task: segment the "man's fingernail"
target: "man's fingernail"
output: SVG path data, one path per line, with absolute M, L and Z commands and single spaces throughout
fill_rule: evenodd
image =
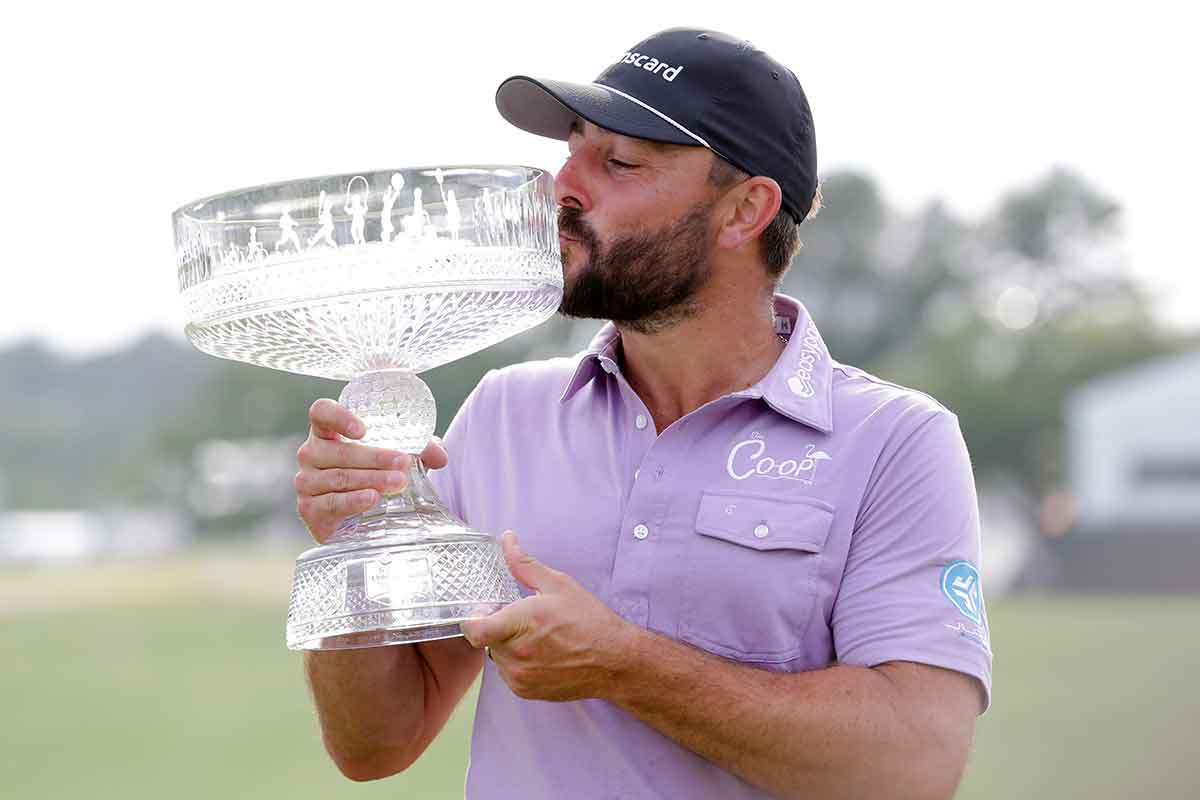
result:
M 365 426 L 360 422 L 355 421 L 349 427 L 349 431 L 352 436 L 360 437 L 365 434 Z

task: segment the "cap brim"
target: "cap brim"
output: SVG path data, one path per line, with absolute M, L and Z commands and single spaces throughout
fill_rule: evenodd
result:
M 666 143 L 701 146 L 696 140 L 652 111 L 598 84 L 580 84 L 518 76 L 512 76 L 501 83 L 496 92 L 496 105 L 501 115 L 514 126 L 534 134 L 566 141 L 575 119 L 580 117 L 600 127 L 622 135 Z

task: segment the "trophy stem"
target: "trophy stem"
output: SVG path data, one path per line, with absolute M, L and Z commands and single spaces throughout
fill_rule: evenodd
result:
M 383 496 L 379 503 L 367 511 L 346 519 L 326 543 L 332 543 L 354 536 L 368 535 L 377 528 L 384 527 L 389 531 L 397 531 L 409 528 L 415 531 L 432 532 L 443 526 L 462 526 L 461 522 L 445 507 L 428 478 L 427 470 L 419 456 L 414 456 L 408 474 L 408 483 L 402 490 Z
M 426 469 L 419 455 L 414 455 L 408 474 L 408 483 L 401 491 L 385 495 L 377 505 L 365 513 L 363 517 L 368 518 L 382 514 L 393 513 L 416 512 L 428 514 L 435 513 L 445 513 L 445 509 L 428 477 Z
M 287 642 L 290 649 L 331 650 L 406 644 L 461 635 L 459 622 L 484 616 L 521 597 L 519 589 L 508 569 L 500 545 L 493 537 L 468 527 L 446 508 L 437 495 L 418 454 L 412 460 L 405 489 L 388 495 L 366 512 L 347 518 L 328 540 L 298 557 L 288 615 Z M 420 454 L 434 431 L 434 402 L 428 387 L 410 371 L 392 370 L 363 374 L 348 384 L 340 398 L 368 427 L 363 443 Z

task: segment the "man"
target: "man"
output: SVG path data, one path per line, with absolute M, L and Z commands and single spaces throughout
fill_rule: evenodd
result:
M 510 569 L 532 594 L 484 619 L 462 624 L 466 638 L 373 650 L 305 654 L 328 752 L 350 778 L 369 779 L 400 772 L 420 757 L 482 667 L 467 789 L 469 798 L 753 798 L 950 798 L 961 778 L 977 716 L 989 702 L 991 658 L 978 575 L 978 516 L 969 459 L 955 417 L 933 399 L 833 361 L 805 307 L 773 291 L 796 248 L 796 227 L 817 205 L 815 142 L 809 105 L 793 73 L 751 45 L 713 31 L 673 29 L 645 39 L 588 86 L 510 77 L 496 94 L 501 115 L 527 131 L 568 140 L 569 155 L 556 180 L 565 281 L 563 314 L 611 320 L 582 355 L 508 367 L 485 376 L 448 429 L 446 451 L 434 443 L 423 455 L 443 500 L 473 526 L 503 534 Z M 299 454 L 299 510 L 317 540 L 403 482 L 404 457 L 337 440 L 362 436 L 349 412 L 326 399 L 311 407 L 312 433 Z

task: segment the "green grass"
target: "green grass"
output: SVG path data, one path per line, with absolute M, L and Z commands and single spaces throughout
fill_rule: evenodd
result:
M 958 800 L 994 798 L 1083 798 L 1091 800 L 1144 797 L 1200 798 L 1200 753 L 1191 724 L 1200 714 L 1200 597 L 1123 597 L 1024 598 L 989 607 L 995 656 L 993 707 L 980 721 L 975 750 Z
M 343 780 L 323 752 L 302 675 L 300 658 L 282 645 L 283 608 L 240 602 L 195 599 L 167 605 L 31 612 L 0 618 L 0 795 L 6 798 L 122 798 L 289 798 L 380 797 L 461 798 L 474 694 L 470 696 L 430 751 L 405 775 L 366 785 Z M 960 799 L 1189 797 L 1200 787 L 1200 758 L 1189 724 L 1200 708 L 1196 677 L 1200 672 L 1200 598 L 1041 598 L 993 604 L 993 642 L 997 655 L 994 706 L 983 719 Z
M 303 677 L 300 655 L 285 650 L 282 639 L 283 609 L 258 606 L 190 603 L 148 608 L 102 608 L 82 611 L 29 614 L 0 620 L 4 664 L 0 668 L 0 788 L 4 798 L 189 799 L 378 797 L 461 798 L 473 704 L 460 708 L 446 732 L 411 771 L 386 781 L 359 785 L 342 778 L 323 751 Z

